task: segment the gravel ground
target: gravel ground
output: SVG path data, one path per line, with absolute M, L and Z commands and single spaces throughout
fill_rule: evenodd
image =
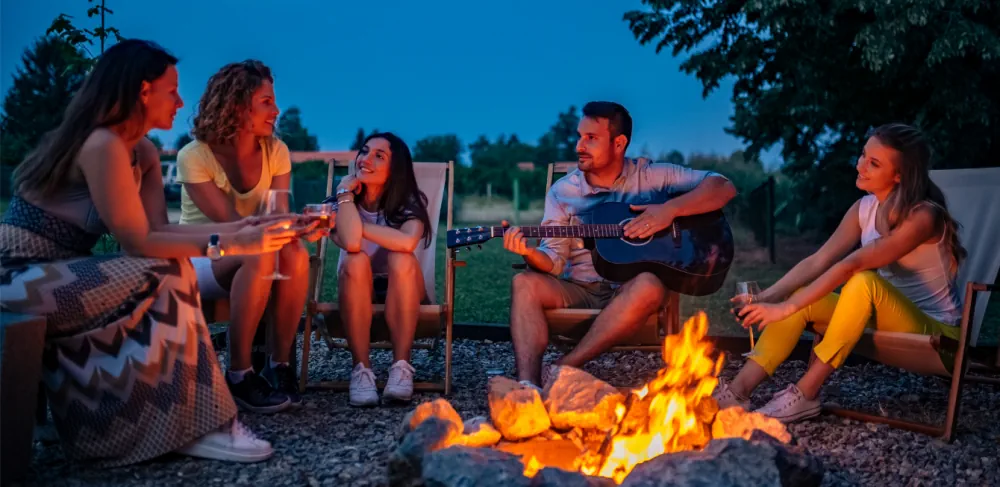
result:
M 36 444 L 36 458 L 28 485 L 333 485 L 372 486 L 385 484 L 388 453 L 394 448 L 396 427 L 411 407 L 383 407 L 361 410 L 349 407 L 346 393 L 309 392 L 301 409 L 269 416 L 250 414 L 240 416 L 257 434 L 273 443 L 276 455 L 265 463 L 242 465 L 200 460 L 172 455 L 134 466 L 103 471 L 67 463 L 58 446 Z M 968 384 L 965 389 L 957 439 L 950 445 L 924 435 L 827 416 L 789 427 L 798 442 L 823 461 L 828 471 L 823 485 L 1000 485 L 1000 390 L 990 385 Z M 895 416 L 942 421 L 948 385 L 942 380 L 911 375 L 880 365 L 846 367 L 835 374 L 826 391 L 826 399 Z M 464 418 L 487 414 L 485 388 L 488 370 L 498 369 L 509 375 L 514 373 L 511 344 L 459 340 L 455 343 L 453 367 L 455 388 L 451 401 Z M 658 355 L 635 352 L 607 354 L 587 366 L 589 372 L 617 386 L 637 386 L 654 373 L 661 365 Z M 330 351 L 317 341 L 311 359 L 312 378 L 348 379 L 350 357 L 345 350 Z M 780 368 L 774 380 L 759 388 L 753 404 L 760 407 L 772 394 L 802 373 L 806 364 L 795 361 Z M 414 359 L 420 381 L 443 371 L 443 360 L 418 350 Z M 376 351 L 373 366 L 379 378 L 384 379 L 391 357 L 387 351 Z M 730 360 L 722 376 L 734 376 L 742 359 Z M 433 399 L 437 394 L 416 395 L 415 402 Z M 552 349 L 551 358 L 559 356 Z

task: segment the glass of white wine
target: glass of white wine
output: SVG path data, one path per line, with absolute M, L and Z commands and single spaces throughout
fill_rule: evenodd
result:
M 283 215 L 289 215 L 292 204 L 292 196 L 290 190 L 278 189 L 272 189 L 267 192 L 265 197 L 262 201 L 258 213 L 259 216 Z M 280 263 L 280 249 L 275 255 L 275 264 L 273 273 L 262 276 L 264 279 L 273 280 L 285 280 L 290 279 L 290 276 L 281 274 L 279 269 Z

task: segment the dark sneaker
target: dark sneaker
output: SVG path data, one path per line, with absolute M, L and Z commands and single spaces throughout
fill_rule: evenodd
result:
M 233 384 L 227 379 L 227 384 L 235 402 L 244 410 L 257 413 L 269 414 L 279 412 L 290 406 L 291 401 L 287 395 L 281 392 L 274 390 L 266 380 L 254 372 L 248 372 L 240 383 Z
M 301 398 L 298 388 L 298 383 L 295 371 L 290 365 L 279 365 L 273 370 L 268 363 L 261 372 L 264 377 L 274 389 L 286 395 L 290 400 L 292 405 L 297 405 L 301 404 Z

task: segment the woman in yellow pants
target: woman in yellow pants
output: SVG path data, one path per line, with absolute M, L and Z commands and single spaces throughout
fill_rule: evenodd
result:
M 872 131 L 857 162 L 857 187 L 869 193 L 854 204 L 829 240 L 818 251 L 795 266 L 786 275 L 760 294 L 758 302 L 744 307 L 739 314 L 744 327 L 757 325 L 763 332 L 748 361 L 730 384 L 721 382 L 714 395 L 722 408 L 737 404 L 749 410 L 749 395 L 789 356 L 808 323 L 826 324 L 826 333 L 813 351 L 816 358 L 799 381 L 776 394 L 759 412 L 788 423 L 815 416 L 820 412 L 819 392 L 826 379 L 844 361 L 866 329 L 957 337 L 961 312 L 953 280 L 966 253 L 958 239 L 957 224 L 948 213 L 942 192 L 929 178 L 931 150 L 923 135 L 915 128 L 901 124 L 887 124 Z M 843 284 L 840 295 L 832 292 Z

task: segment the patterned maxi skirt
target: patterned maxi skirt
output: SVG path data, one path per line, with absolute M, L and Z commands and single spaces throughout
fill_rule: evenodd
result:
M 0 307 L 6 311 L 44 316 L 47 320 L 43 372 L 48 401 L 65 452 L 71 459 L 91 461 L 100 466 L 119 466 L 144 461 L 177 449 L 207 433 L 226 425 L 236 416 L 236 407 L 226 386 L 204 321 L 194 269 L 188 259 L 156 259 L 113 255 L 81 257 L 81 247 L 96 242 L 96 238 L 16 198 L 0 226 Z

